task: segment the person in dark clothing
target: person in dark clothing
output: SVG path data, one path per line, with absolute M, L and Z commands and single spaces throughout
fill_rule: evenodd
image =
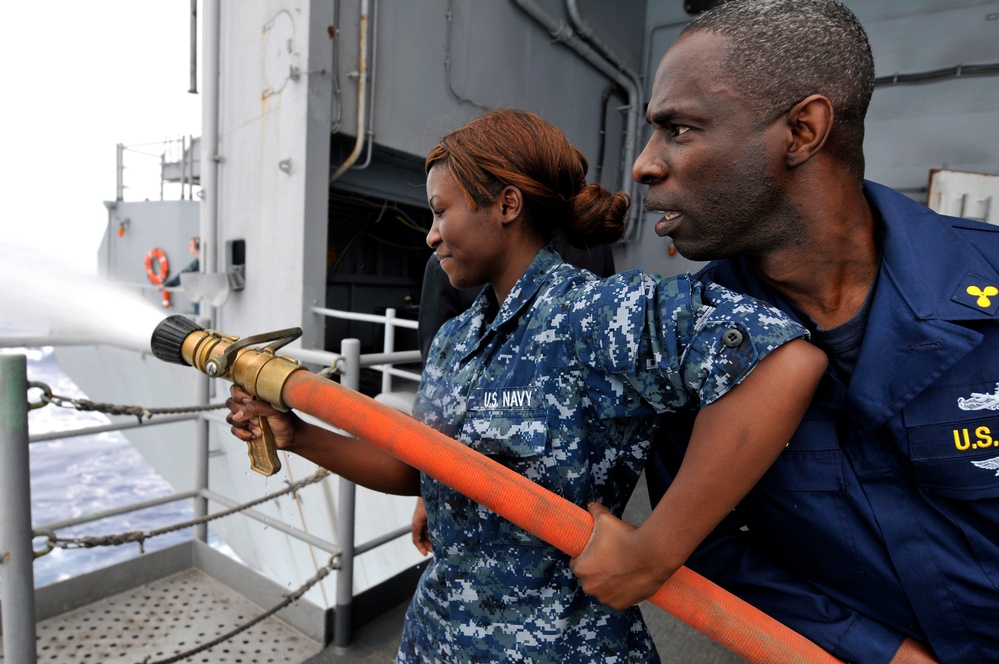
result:
M 452 286 L 436 258 L 432 254 L 428 259 L 425 269 L 419 310 L 417 335 L 421 356 L 425 358 L 429 346 L 437 332 L 446 321 L 467 309 L 481 290 L 481 287 L 459 289 Z M 570 243 L 555 241 L 556 248 L 565 261 L 594 273 L 599 277 L 607 277 L 615 273 L 614 260 L 610 245 L 604 244 L 585 249 L 573 247 Z
M 162 291 L 165 288 L 174 288 L 180 286 L 180 280 L 181 274 L 193 272 L 197 272 L 200 268 L 200 237 L 193 237 L 189 239 L 188 246 L 189 252 L 194 255 L 194 259 L 179 272 L 159 285 L 158 290 Z
M 717 530 L 687 560 L 690 568 L 728 589 L 843 660 L 862 663 L 999 662 L 999 472 L 999 227 L 938 214 L 901 194 L 864 179 L 864 119 L 873 90 L 874 64 L 868 39 L 856 16 L 838 0 L 733 0 L 703 14 L 689 24 L 661 61 L 646 114 L 654 133 L 633 167 L 634 179 L 648 186 L 645 207 L 662 215 L 655 228 L 689 258 L 715 261 L 697 276 L 769 302 L 811 330 L 813 342 L 827 353 L 831 363 L 800 427 L 774 464 Z M 586 590 L 614 607 L 631 606 L 655 590 L 671 562 L 633 545 L 631 529 L 595 508 L 596 534 L 573 568 Z M 678 480 L 692 425 L 686 417 L 666 415 L 645 470 L 654 502 Z

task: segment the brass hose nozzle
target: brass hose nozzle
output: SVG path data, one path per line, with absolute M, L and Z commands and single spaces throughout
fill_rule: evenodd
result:
M 275 351 L 301 336 L 302 328 L 292 328 L 246 337 L 242 339 L 202 328 L 184 316 L 176 315 L 164 319 L 155 329 L 151 338 L 151 350 L 157 358 L 172 363 L 193 366 L 210 377 L 230 380 L 255 397 L 268 402 L 281 411 L 289 410 L 281 396 L 285 383 L 292 373 L 304 369 L 292 358 L 276 355 Z M 252 469 L 265 475 L 272 475 L 280 469 L 275 446 L 265 418 L 259 418 L 259 425 L 265 436 L 249 442 L 249 453 Z M 258 349 L 251 346 L 269 342 L 267 346 Z

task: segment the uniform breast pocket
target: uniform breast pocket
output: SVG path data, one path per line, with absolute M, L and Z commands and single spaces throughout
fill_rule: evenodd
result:
M 911 462 L 919 489 L 925 493 L 956 499 L 971 500 L 987 498 L 999 498 L 999 384 L 991 382 L 984 384 L 968 384 L 944 387 L 928 392 L 906 408 L 903 414 L 909 442 Z
M 912 467 L 919 491 L 962 532 L 980 566 L 995 588 L 999 589 L 999 547 L 996 542 L 996 534 L 999 530 L 999 383 L 989 382 L 946 387 L 924 394 L 904 411 Z
M 972 422 L 951 422 L 933 426 L 920 427 L 908 431 L 911 450 L 911 459 L 917 482 L 922 492 L 957 499 L 999 498 L 999 416 Z
M 461 439 L 466 445 L 541 486 L 561 495 L 563 491 L 550 445 L 546 410 L 505 410 L 470 411 L 461 430 Z M 495 516 L 490 512 L 484 512 L 480 530 L 484 541 L 510 542 L 530 546 L 543 546 L 542 541 L 504 519 Z
M 546 412 L 542 409 L 528 410 L 488 410 L 470 411 L 461 430 L 461 438 L 469 447 L 489 456 L 506 457 L 513 461 L 520 459 L 527 460 L 543 456 L 548 452 L 548 426 Z

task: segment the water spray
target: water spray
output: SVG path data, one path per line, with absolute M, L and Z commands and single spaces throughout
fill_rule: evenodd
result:
M 190 365 L 212 377 L 230 380 L 251 394 L 281 410 L 294 409 L 313 416 L 379 448 L 468 497 L 571 556 L 578 556 L 589 542 L 594 523 L 589 512 L 476 451 L 390 407 L 332 381 L 304 370 L 295 360 L 274 354 L 276 350 L 302 335 L 298 327 L 241 339 L 201 328 L 183 316 L 172 316 L 158 324 L 151 339 L 153 355 L 168 362 Z M 648 600 L 751 662 L 840 662 L 836 658 L 784 625 L 683 566 Z M 263 439 L 250 442 L 251 467 L 267 476 L 281 469 L 265 418 L 260 418 Z M 251 346 L 270 343 L 261 349 Z

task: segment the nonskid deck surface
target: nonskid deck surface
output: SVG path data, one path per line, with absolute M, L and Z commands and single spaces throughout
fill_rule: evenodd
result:
M 37 661 L 41 664 L 85 663 L 134 664 L 164 660 L 213 640 L 260 615 L 262 609 L 236 591 L 194 566 L 37 623 Z M 241 664 L 273 663 L 304 664 L 392 664 L 399 644 L 408 599 L 393 607 L 385 606 L 385 613 L 357 629 L 350 648 L 343 650 L 331 644 L 326 647 L 272 616 L 229 640 L 181 661 L 188 663 Z M 738 664 L 744 660 L 657 607 L 644 602 L 642 608 L 663 664 Z M 641 523 L 650 512 L 645 481 L 640 481 L 624 515 L 629 522 Z M 5 661 L 0 642 L 0 664 L 19 664 Z
M 189 569 L 173 575 L 115 595 L 36 624 L 37 660 L 40 664 L 91 662 L 106 664 L 152 662 L 167 659 L 211 641 L 259 615 L 262 609 L 198 569 Z M 213 664 L 302 663 L 320 651 L 322 646 L 278 619 L 271 617 L 260 622 L 226 642 L 182 660 L 186 662 L 209 662 Z M 0 663 L 5 661 L 0 651 Z

